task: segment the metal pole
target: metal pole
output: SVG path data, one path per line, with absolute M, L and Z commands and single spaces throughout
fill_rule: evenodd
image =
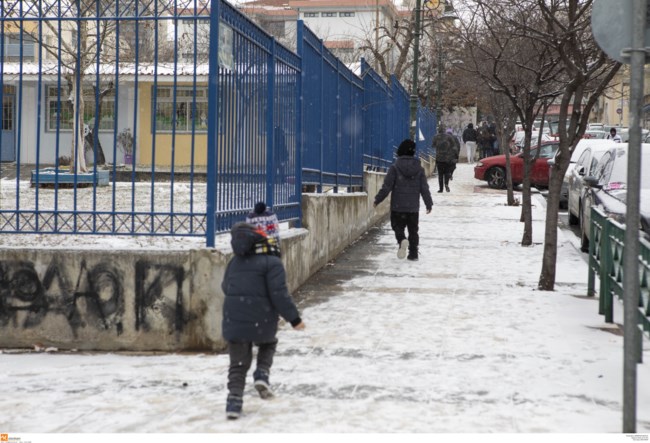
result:
M 376 0 L 375 19 L 375 51 L 379 52 L 379 0 Z M 376 56 L 375 55 L 374 67 L 375 71 L 378 71 L 378 61 Z
M 443 58 L 442 47 L 441 49 L 440 45 L 438 41 L 438 64 L 437 79 L 436 102 L 436 126 L 440 128 L 441 118 L 441 104 L 442 82 Z
M 419 55 L 419 38 L 421 30 L 420 16 L 421 14 L 421 0 L 416 1 L 415 17 L 414 56 L 412 80 L 410 100 L 410 136 L 412 140 L 416 140 L 417 126 L 417 118 L 418 96 L 417 92 Z
M 645 49 L 645 33 L 647 0 L 634 0 L 633 7 L 630 95 L 630 136 L 628 148 L 627 207 L 625 236 L 623 289 L 624 295 L 624 365 L 623 388 L 623 433 L 636 433 L 636 403 L 638 346 L 639 334 L 638 325 L 639 279 L 638 264 L 639 250 L 638 231 L 640 220 L 639 212 L 640 204 L 641 148 L 641 131 L 640 122 L 643 104 Z
M 217 157 L 219 141 L 218 134 L 219 115 L 222 110 L 218 108 L 219 86 L 219 64 L 218 60 L 219 44 L 220 0 L 217 0 L 212 3 L 212 8 L 210 14 L 210 28 L 209 87 L 208 92 L 209 100 L 214 106 L 208 106 L 208 124 L 207 167 L 206 224 L 206 246 L 210 248 L 215 247 L 216 215 L 216 186 L 218 162 Z

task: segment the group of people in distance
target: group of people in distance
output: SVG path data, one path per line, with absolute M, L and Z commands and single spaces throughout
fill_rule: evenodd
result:
M 498 155 L 499 151 L 498 142 L 496 132 L 496 125 L 493 123 L 489 125 L 484 121 L 476 130 L 471 122 L 468 124 L 462 135 L 462 140 L 465 145 L 467 158 L 468 163 L 473 163 L 478 149 L 479 159 L 481 159 L 495 155 Z

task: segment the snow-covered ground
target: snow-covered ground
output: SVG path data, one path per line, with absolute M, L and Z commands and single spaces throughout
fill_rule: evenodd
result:
M 243 417 L 236 421 L 227 421 L 224 414 L 228 357 L 222 354 L 173 354 L 139 355 L 4 351 L 0 358 L 0 433 L 138 433 L 138 440 L 150 433 L 193 433 L 189 438 L 198 440 L 198 433 L 410 433 L 434 433 L 484 439 L 496 433 L 506 436 L 551 438 L 560 433 L 590 433 L 589 442 L 604 436 L 631 439 L 622 432 L 623 340 L 619 326 L 606 324 L 598 312 L 598 299 L 586 297 L 587 265 L 571 234 L 560 230 L 556 290 L 548 293 L 537 290 L 543 245 L 545 207 L 542 196 L 534 196 L 534 247 L 521 247 L 520 208 L 505 206 L 505 192 L 490 190 L 474 179 L 472 167 L 460 163 L 449 193 L 437 193 L 437 179 L 429 181 L 435 202 L 432 214 L 420 213 L 421 258 L 415 263 L 395 258 L 396 246 L 389 224 L 384 224 L 375 242 L 361 241 L 350 249 L 365 248 L 362 260 L 336 259 L 320 278 L 331 276 L 333 296 L 302 309 L 307 329 L 299 333 L 284 324 L 279 333 L 279 346 L 270 379 L 278 395 L 268 402 L 260 399 L 250 385 L 245 393 Z M 638 364 L 637 432 L 650 434 L 650 363 Z M 347 282 L 339 280 L 336 272 L 353 265 L 357 275 Z M 615 322 L 622 323 L 622 306 L 615 304 Z M 650 358 L 650 342 L 646 336 L 643 343 L 646 361 Z

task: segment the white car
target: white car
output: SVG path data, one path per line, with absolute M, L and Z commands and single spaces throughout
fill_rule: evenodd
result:
M 571 163 L 564 178 L 566 185 L 567 192 L 569 224 L 576 225 L 579 223 L 583 199 L 587 190 L 587 188 L 584 182 L 584 177 L 592 175 L 594 168 L 605 152 L 618 144 L 611 140 L 603 139 L 583 139 L 578 144 L 572 155 Z
M 627 159 L 628 143 L 617 143 L 605 152 L 598 163 L 591 171 L 589 176 L 585 176 L 586 191 L 584 195 L 580 215 L 580 224 L 581 250 L 587 253 L 590 239 L 591 207 L 597 207 L 609 217 L 625 225 L 627 209 Z M 639 211 L 641 232 L 647 239 L 650 231 L 650 144 L 641 144 L 640 204 Z

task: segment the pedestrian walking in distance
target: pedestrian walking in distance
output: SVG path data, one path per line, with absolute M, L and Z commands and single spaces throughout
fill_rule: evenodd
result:
M 460 146 L 456 137 L 451 134 L 440 131 L 433 139 L 432 144 L 436 152 L 436 165 L 438 172 L 439 193 L 443 193 L 443 188 L 450 193 L 449 182 L 455 169 L 458 158 Z
M 622 142 L 622 138 L 617 134 L 617 130 L 615 128 L 612 128 L 610 129 L 610 133 L 607 137 L 607 139 L 612 140 L 617 143 L 621 143 Z
M 418 236 L 419 220 L 420 196 L 424 200 L 427 215 L 431 212 L 433 203 L 424 169 L 421 164 L 419 159 L 415 158 L 416 143 L 409 139 L 405 139 L 398 147 L 396 160 L 390 167 L 384 180 L 382 187 L 374 198 L 374 207 L 380 204 L 391 192 L 391 227 L 394 231 L 398 246 L 397 257 L 401 259 L 405 258 L 408 250 L 408 260 L 417 261 L 418 257 L 419 235 Z M 408 228 L 408 239 L 404 233 Z
M 475 158 L 476 152 L 477 132 L 474 128 L 472 123 L 469 123 L 464 131 L 463 130 L 462 139 L 465 145 L 468 163 L 473 163 Z
M 230 363 L 228 373 L 228 394 L 226 404 L 226 416 L 230 419 L 236 419 L 240 417 L 243 405 L 243 395 L 248 371 L 252 365 L 253 355 L 253 345 L 257 347 L 256 369 L 253 373 L 254 386 L 262 399 L 272 398 L 274 394 L 270 387 L 269 376 L 278 341 L 276 337 L 278 325 L 279 315 L 291 324 L 294 329 L 301 330 L 306 328 L 288 291 L 285 270 L 273 238 L 269 238 L 263 231 L 248 223 L 241 222 L 234 225 L 231 230 L 231 244 L 234 256 L 227 265 L 222 284 L 222 290 L 225 295 L 223 308 L 222 333 L 228 344 Z

